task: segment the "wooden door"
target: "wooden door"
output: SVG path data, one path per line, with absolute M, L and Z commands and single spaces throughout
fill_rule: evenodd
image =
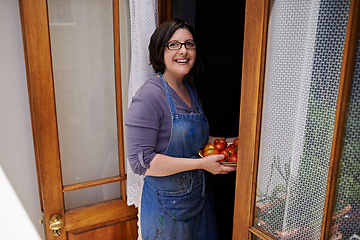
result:
M 353 80 L 356 53 L 359 52 L 359 32 L 360 12 L 359 1 L 341 1 L 342 7 L 347 5 L 348 16 L 345 14 L 345 35 L 340 64 L 341 69 L 338 79 L 337 96 L 335 100 L 334 122 L 330 126 L 331 137 L 330 141 L 331 151 L 327 159 L 327 164 L 324 164 L 314 172 L 320 174 L 323 170 L 328 179 L 325 185 L 324 203 L 321 210 L 322 221 L 313 222 L 308 226 L 298 226 L 287 232 L 274 231 L 277 234 L 270 234 L 271 227 L 264 221 L 257 219 L 261 211 L 268 211 L 270 215 L 276 206 L 280 206 L 284 197 L 279 198 L 271 204 L 261 206 L 257 205 L 259 193 L 258 189 L 260 170 L 259 164 L 261 141 L 261 131 L 263 114 L 264 88 L 265 64 L 266 55 L 270 52 L 266 49 L 267 45 L 269 17 L 272 11 L 272 1 L 266 0 L 246 0 L 246 9 L 244 39 L 244 53 L 243 62 L 242 89 L 240 110 L 238 163 L 234 218 L 233 239 L 314 239 L 315 236 L 298 238 L 298 233 L 308 231 L 317 223 L 319 227 L 315 233 L 316 239 L 343 239 L 341 234 L 336 230 L 338 218 L 349 212 L 353 205 L 349 204 L 339 210 L 335 210 L 336 201 L 342 201 L 337 198 L 337 187 L 342 157 L 349 103 Z M 309 185 L 308 192 L 315 193 L 317 188 Z M 302 199 L 297 194 L 289 196 L 294 200 Z M 317 106 L 319 111 L 321 104 L 328 104 L 325 100 Z M 331 1 L 319 1 L 324 5 Z M 274 171 L 280 166 L 275 164 Z M 326 44 L 333 44 L 335 41 L 330 41 Z M 284 178 L 291 172 L 285 172 Z M 303 211 L 313 211 L 308 208 Z M 274 162 L 279 161 L 275 157 Z M 284 38 L 289 37 L 283 34 Z M 310 183 L 312 179 L 307 179 Z M 348 214 L 348 218 L 353 216 Z M 307 222 L 307 218 L 302 221 Z
M 137 239 L 137 209 L 132 206 L 127 206 L 126 195 L 122 111 L 121 97 L 119 23 L 119 1 L 73 1 L 19 0 L 31 114 L 41 205 L 46 239 Z M 54 215 L 58 215 L 50 229 L 50 220 Z M 68 38 L 73 35 L 81 37 L 79 42 L 78 37 Z M 66 48 L 61 48 L 59 45 L 65 44 Z M 81 68 L 76 64 L 82 63 Z

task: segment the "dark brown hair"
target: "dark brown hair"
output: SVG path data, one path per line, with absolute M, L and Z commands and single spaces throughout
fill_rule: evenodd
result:
M 179 29 L 185 29 L 189 30 L 193 37 L 195 42 L 195 33 L 192 27 L 187 23 L 180 19 L 170 19 L 160 24 L 151 37 L 149 47 L 149 53 L 150 63 L 157 74 L 159 72 L 164 73 L 165 69 L 164 56 L 164 50 L 168 42 L 174 33 Z M 200 68 L 200 61 L 197 56 L 194 65 L 191 71 L 198 71 Z

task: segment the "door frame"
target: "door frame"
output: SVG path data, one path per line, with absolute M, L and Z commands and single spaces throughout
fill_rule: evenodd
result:
M 239 138 L 238 159 L 242 159 L 238 163 L 237 170 L 234 217 L 233 238 L 237 240 L 250 239 L 255 236 L 268 240 L 273 239 L 277 239 L 261 229 L 254 226 L 254 219 L 256 195 L 257 174 L 258 168 L 263 95 L 266 52 L 269 17 L 271 13 L 272 0 L 246 0 L 243 55 L 242 86 L 239 127 Z M 351 92 L 360 25 L 360 1 L 352 0 L 350 6 L 346 37 L 340 78 L 337 107 L 336 111 L 332 147 L 330 157 L 329 169 L 323 220 L 322 225 L 321 239 L 329 239 L 331 235 L 332 218 L 334 209 L 333 207 L 336 200 L 336 190 L 346 125 L 346 121 Z
M 165 21 L 171 19 L 172 15 L 172 1 L 170 0 L 158 0 L 158 16 L 159 22 L 160 24 Z
M 256 187 L 257 167 L 259 151 L 261 123 L 264 78 L 265 72 L 266 49 L 270 8 L 271 5 L 269 0 L 246 0 L 244 33 L 243 54 L 242 79 L 240 107 L 238 157 L 238 161 L 236 181 L 233 229 L 233 239 L 251 239 L 251 235 L 250 231 L 254 231 L 252 227 Z
M 90 226 L 105 226 L 108 221 L 112 223 L 137 219 L 137 209 L 133 206 L 127 206 L 126 197 L 126 184 L 124 147 L 122 117 L 121 92 L 120 47 L 119 16 L 119 1 L 113 1 L 114 17 L 115 80 L 116 90 L 119 157 L 120 176 L 112 177 L 69 186 L 63 186 L 62 179 L 56 110 L 50 39 L 50 35 L 47 4 L 47 0 L 19 0 L 19 4 L 23 39 L 25 61 L 31 118 L 37 172 L 39 188 L 41 210 L 43 211 L 43 221 L 46 239 L 66 239 L 66 232 L 55 238 L 48 226 L 50 217 L 56 214 L 62 216 L 65 220 L 65 225 L 61 230 L 65 232 Z M 112 182 L 120 182 L 121 188 L 121 199 L 107 201 L 65 211 L 63 192 L 70 191 Z

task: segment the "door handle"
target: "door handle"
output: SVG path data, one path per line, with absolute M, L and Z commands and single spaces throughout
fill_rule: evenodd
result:
M 53 232 L 53 236 L 60 236 L 61 232 L 61 228 L 64 226 L 64 222 L 61 216 L 59 215 L 52 215 L 49 221 L 49 227 Z

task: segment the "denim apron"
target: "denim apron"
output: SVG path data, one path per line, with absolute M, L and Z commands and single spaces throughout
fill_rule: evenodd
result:
M 158 239 L 165 240 L 169 239 L 190 240 L 218 240 L 218 235 L 212 197 L 208 188 L 206 188 L 204 171 L 200 169 L 182 172 L 172 175 L 163 177 L 145 176 L 141 202 L 141 231 L 143 240 Z M 199 110 L 198 114 L 178 114 L 175 105 L 168 87 L 161 74 L 160 75 L 164 86 L 172 117 L 172 127 L 170 141 L 167 149 L 164 155 L 183 158 L 194 158 L 195 162 L 200 148 L 207 143 L 209 134 L 209 126 L 206 118 L 189 87 L 188 88 L 191 96 Z

